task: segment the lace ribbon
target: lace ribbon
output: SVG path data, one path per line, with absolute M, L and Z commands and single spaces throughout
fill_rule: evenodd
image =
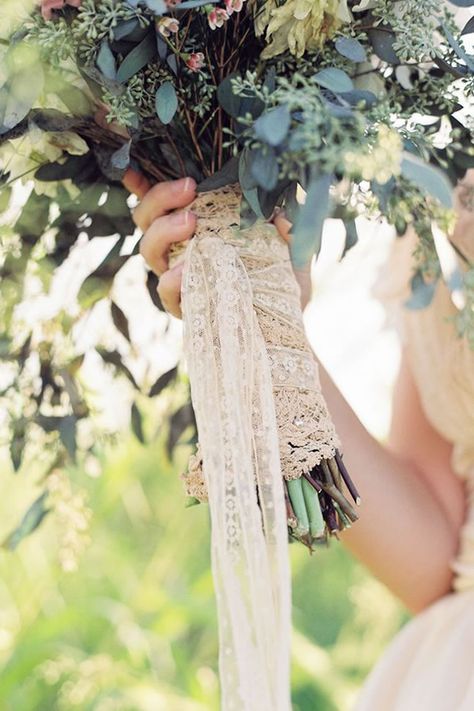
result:
M 222 707 L 224 711 L 290 711 L 289 663 L 291 616 L 291 597 L 287 526 L 283 478 L 296 478 L 309 471 L 324 458 L 331 458 L 340 444 L 320 389 L 317 363 L 305 337 L 300 304 L 300 292 L 291 268 L 288 248 L 272 226 L 260 222 L 248 230 L 239 230 L 240 191 L 233 186 L 199 197 L 193 207 L 199 218 L 197 232 L 186 248 L 182 290 L 185 350 L 201 449 L 191 460 L 185 483 L 188 494 L 209 502 L 212 528 L 212 563 L 219 619 Z
M 270 367 L 265 345 L 253 307 L 251 288 L 246 271 L 235 248 L 217 236 L 195 236 L 187 247 L 182 292 L 182 303 L 185 332 L 185 349 L 203 459 L 203 472 L 208 495 L 212 527 L 211 537 L 213 574 L 218 610 L 220 646 L 219 659 L 223 711 L 287 711 L 291 708 L 289 674 L 291 600 L 286 518 Z

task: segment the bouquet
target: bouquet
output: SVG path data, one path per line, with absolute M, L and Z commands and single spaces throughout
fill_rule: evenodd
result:
M 121 178 L 130 166 L 156 181 L 191 175 L 198 181 L 200 193 L 193 208 L 199 218 L 196 236 L 186 247 L 182 297 L 186 352 L 200 444 L 183 479 L 192 501 L 210 501 L 213 564 L 220 623 L 222 696 L 224 708 L 288 709 L 289 583 L 286 534 L 311 548 L 356 521 L 359 495 L 345 466 L 341 446 L 319 385 L 318 365 L 305 338 L 298 292 L 287 248 L 270 223 L 276 210 L 284 208 L 293 223 L 291 259 L 298 268 L 319 252 L 324 221 L 329 215 L 343 220 L 346 230 L 345 252 L 357 242 L 356 216 L 363 213 L 391 222 L 401 237 L 411 225 L 419 236 L 409 308 L 422 308 L 430 302 L 437 279 L 447 278 L 439 263 L 433 231 L 439 226 L 447 233 L 452 223 L 452 188 L 474 164 L 473 129 L 474 58 L 465 41 L 474 30 L 474 17 L 466 16 L 461 26 L 453 11 L 472 3 L 458 0 L 441 5 L 433 0 L 361 0 L 43 0 L 4 44 L 5 77 L 0 93 L 0 133 L 4 185 L 33 177 L 35 187 L 18 230 L 28 245 L 40 238 L 34 216 L 41 215 L 41 232 L 50 224 L 50 203 L 59 204 L 60 214 L 51 225 L 55 230 L 54 258 L 61 262 L 85 225 L 89 235 L 130 233 Z M 449 286 L 462 296 L 453 328 L 474 345 L 474 270 L 467 256 L 456 250 L 457 270 L 449 276 Z M 124 262 L 120 240 L 95 280 L 104 276 L 108 283 Z M 307 193 L 305 201 L 297 199 L 300 187 Z

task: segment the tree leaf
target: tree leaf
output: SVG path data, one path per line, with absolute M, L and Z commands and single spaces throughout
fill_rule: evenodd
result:
M 195 417 L 191 402 L 188 402 L 179 409 L 170 417 L 169 430 L 167 441 L 167 451 L 170 458 L 174 449 L 184 431 L 192 425 L 196 431 L 196 424 Z
M 15 550 L 21 541 L 36 530 L 49 512 L 51 510 L 45 506 L 49 491 L 44 491 L 32 504 L 28 509 L 21 520 L 17 528 L 12 531 L 2 544 L 2 547 L 11 551 Z
M 150 298 L 153 303 L 160 311 L 165 312 L 165 309 L 162 303 L 157 290 L 159 282 L 159 280 L 156 274 L 150 270 L 147 274 L 146 285 L 147 290 L 149 294 Z
M 118 331 L 125 337 L 127 341 L 131 343 L 128 320 L 125 314 L 122 310 L 116 303 L 112 301 L 111 304 L 111 314 L 113 322 Z
M 322 232 L 325 220 L 329 212 L 329 190 L 333 179 L 333 175 L 322 175 L 311 180 L 304 205 L 299 208 L 295 224 L 292 231 L 293 237 L 291 248 L 292 261 L 296 268 L 303 268 L 314 254 L 318 255 L 321 245 Z
M 15 420 L 12 424 L 12 429 L 10 443 L 10 456 L 13 467 L 15 473 L 19 471 L 22 463 L 24 450 L 26 443 L 26 419 L 22 417 L 18 420 Z
M 43 195 L 38 195 L 33 190 L 24 206 L 18 219 L 14 226 L 14 232 L 22 238 L 22 241 L 30 245 L 34 245 L 43 234 L 49 222 L 50 199 Z
M 60 418 L 59 423 L 59 433 L 61 441 L 73 462 L 77 461 L 76 460 L 77 447 L 76 434 L 77 417 L 71 415 Z
M 145 444 L 145 440 L 143 428 L 143 420 L 142 415 L 136 403 L 133 403 L 131 409 L 131 424 L 132 430 L 135 435 L 139 441 L 143 444 Z
M 172 382 L 176 379 L 178 373 L 178 369 L 179 368 L 175 367 L 160 376 L 151 388 L 149 392 L 149 397 L 154 397 L 161 393 L 161 391 L 165 388 Z
M 121 354 L 117 350 L 112 351 L 108 351 L 106 348 L 96 347 L 96 349 L 99 354 L 104 361 L 104 362 L 115 366 L 119 371 L 123 373 L 137 390 L 140 390 L 133 375 L 126 365 L 123 362 Z
M 70 155 L 64 163 L 53 162 L 42 166 L 35 172 L 35 179 L 48 182 L 54 182 L 62 180 L 77 178 L 84 169 L 95 163 L 93 154 L 87 153 L 84 155 Z
M 166 125 L 170 123 L 174 117 L 178 108 L 178 101 L 176 91 L 172 83 L 170 82 L 166 82 L 160 86 L 157 91 L 155 101 L 156 113 L 161 122 Z
M 425 193 L 427 193 L 436 199 L 444 206 L 448 208 L 452 207 L 453 203 L 453 189 L 451 184 L 445 174 L 440 170 L 426 163 L 416 156 L 405 152 L 401 164 L 401 172 L 404 177 L 414 183 Z

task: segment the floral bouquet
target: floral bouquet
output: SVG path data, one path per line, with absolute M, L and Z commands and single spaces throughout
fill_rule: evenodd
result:
M 343 220 L 346 230 L 345 252 L 357 242 L 356 216 L 364 212 L 392 223 L 400 236 L 412 225 L 419 237 L 409 308 L 421 308 L 429 303 L 437 279 L 444 278 L 432 233 L 437 224 L 448 232 L 452 219 L 452 188 L 474 162 L 473 129 L 474 58 L 465 41 L 474 30 L 474 16 L 459 23 L 459 9 L 474 4 L 466 0 L 443 4 L 430 0 L 361 0 L 42 0 L 3 45 L 5 69 L 0 96 L 0 137 L 4 186 L 33 177 L 36 191 L 27 205 L 30 219 L 19 225 L 32 240 L 31 213 L 41 209 L 47 227 L 50 202 L 65 208 L 56 220 L 55 256 L 60 262 L 85 224 L 90 234 L 127 234 L 131 229 L 120 181 L 130 166 L 156 181 L 191 175 L 198 181 L 200 193 L 193 208 L 199 218 L 196 236 L 186 247 L 182 299 L 186 352 L 200 444 L 183 482 L 193 501 L 210 501 L 213 565 L 220 620 L 222 695 L 225 709 L 288 709 L 289 573 L 286 546 L 287 534 L 311 547 L 355 522 L 359 497 L 343 461 L 342 449 L 319 385 L 318 366 L 305 337 L 297 287 L 287 248 L 270 223 L 275 212 L 283 207 L 293 224 L 291 258 L 298 268 L 319 253 L 323 223 L 329 215 Z M 464 295 L 454 327 L 474 344 L 472 263 L 458 251 L 458 270 L 448 283 Z M 125 260 L 115 247 L 106 277 L 115 274 Z M 306 200 L 298 200 L 298 187 L 306 191 Z

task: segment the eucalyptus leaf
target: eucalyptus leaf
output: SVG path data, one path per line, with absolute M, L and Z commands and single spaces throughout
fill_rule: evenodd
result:
M 155 99 L 156 113 L 161 122 L 166 125 L 170 123 L 174 117 L 178 108 L 178 101 L 176 91 L 172 83 L 170 82 L 166 82 L 158 88 Z
M 217 96 L 220 106 L 233 118 L 237 118 L 241 112 L 239 112 L 241 101 L 241 97 L 235 94 L 232 83 L 232 78 L 237 75 L 233 74 L 226 77 L 219 85 L 217 89 Z
M 333 67 L 323 69 L 313 76 L 314 79 L 319 85 L 328 89 L 334 93 L 348 92 L 353 90 L 354 86 L 352 80 L 348 74 L 342 70 Z
M 158 50 L 156 44 L 154 32 L 149 32 L 143 40 L 135 47 L 130 51 L 122 62 L 117 72 L 116 78 L 119 82 L 124 83 L 134 76 L 156 56 Z
M 254 128 L 256 136 L 270 145 L 275 147 L 281 144 L 286 137 L 290 128 L 291 116 L 289 109 L 286 105 L 283 105 L 264 113 L 255 121 Z
M 239 178 L 239 156 L 233 156 L 230 160 L 226 162 L 222 168 L 211 176 L 205 179 L 198 184 L 197 189 L 198 192 L 203 192 L 220 188 L 233 183 L 237 183 Z
M 134 18 L 119 23 L 114 27 L 113 32 L 114 38 L 117 40 L 125 39 L 129 39 L 130 37 L 140 26 L 138 19 Z
M 436 286 L 436 282 L 425 282 L 421 271 L 417 270 L 412 278 L 410 283 L 411 289 L 411 296 L 403 303 L 409 310 L 417 310 L 425 308 L 430 304 L 434 296 Z
M 443 29 L 445 35 L 450 45 L 457 55 L 466 65 L 471 72 L 474 73 L 474 55 L 469 55 L 460 43 L 453 35 L 450 30 L 446 22 L 442 22 L 441 25 Z
M 116 79 L 117 71 L 115 57 L 108 42 L 105 39 L 101 44 L 97 58 L 97 65 L 103 75 L 110 79 Z
M 114 152 L 111 157 L 110 162 L 112 167 L 120 171 L 125 171 L 129 167 L 130 163 L 130 159 L 131 141 L 127 141 L 123 146 Z
M 366 52 L 362 44 L 357 39 L 350 37 L 338 37 L 335 42 L 335 47 L 339 54 L 355 62 L 359 63 L 365 61 L 367 57 Z
M 405 152 L 401 164 L 401 172 L 404 177 L 414 183 L 425 193 L 429 194 L 440 202 L 444 207 L 451 208 L 453 203 L 453 191 L 452 186 L 444 173 L 440 170 L 426 163 L 415 155 Z
M 12 76 L 8 82 L 0 89 L 0 135 L 13 128 L 25 118 L 34 104 L 43 89 L 44 81 L 44 76 L 41 64 L 26 67 Z
M 369 40 L 376 55 L 384 61 L 390 64 L 399 64 L 400 60 L 394 49 L 395 35 L 389 28 L 379 27 L 369 30 L 368 34 Z
M 268 191 L 270 191 L 274 189 L 278 181 L 279 173 L 279 167 L 275 151 L 271 149 L 259 149 L 254 153 L 254 158 L 251 164 L 251 172 L 257 183 L 260 186 Z
M 474 33 L 474 16 L 473 15 L 468 21 L 462 30 L 461 35 L 464 35 Z
M 174 12 L 184 11 L 190 9 L 201 7 L 207 5 L 217 4 L 220 0 L 183 0 L 183 2 L 177 3 L 173 8 Z
M 324 222 L 329 213 L 329 191 L 334 176 L 325 174 L 311 180 L 307 192 L 305 204 L 299 209 L 294 227 L 292 231 L 293 237 L 291 248 L 292 261 L 296 268 L 303 268 L 314 254 L 319 255 Z

